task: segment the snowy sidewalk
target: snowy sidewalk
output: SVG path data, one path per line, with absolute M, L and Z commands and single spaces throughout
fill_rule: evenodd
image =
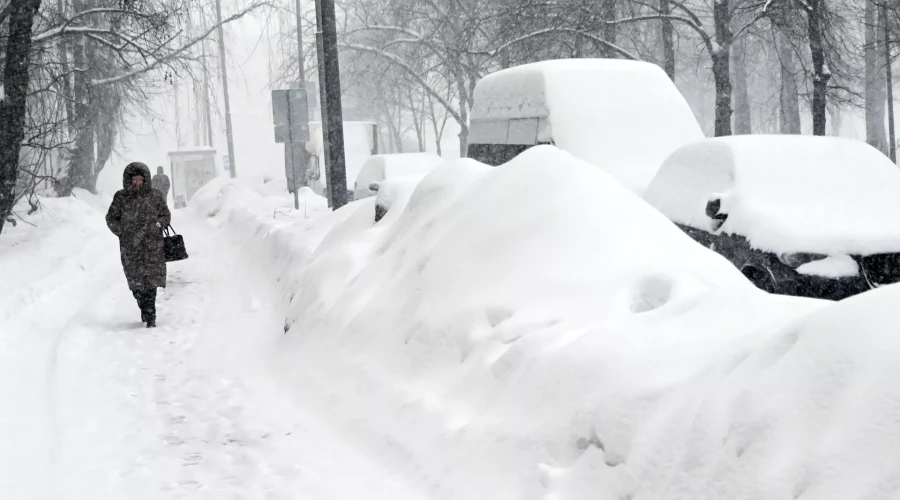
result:
M 174 226 L 185 235 L 191 259 L 169 265 L 169 287 L 158 296 L 159 329 L 145 330 L 118 265 L 117 249 L 106 245 L 91 252 L 84 281 L 29 311 L 27 334 L 21 331 L 5 337 L 0 345 L 0 396 L 5 403 L 0 410 L 0 488 L 4 498 L 53 499 L 227 499 L 389 499 L 424 498 L 345 438 L 335 433 L 322 419 L 298 406 L 293 396 L 281 393 L 265 364 L 285 321 L 269 283 L 254 273 L 254 263 L 243 263 L 229 242 L 203 221 L 177 214 Z

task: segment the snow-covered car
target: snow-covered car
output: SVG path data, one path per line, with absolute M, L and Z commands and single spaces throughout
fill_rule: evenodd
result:
M 410 175 L 423 175 L 445 162 L 440 156 L 430 153 L 400 153 L 398 154 L 381 154 L 368 157 L 355 180 L 353 194 L 353 199 L 357 200 L 376 195 L 378 183 Z
M 469 131 L 467 157 L 495 167 L 507 162 L 528 148 L 542 144 L 552 144 L 607 172 L 632 191 L 641 193 L 667 155 L 682 145 L 701 140 L 705 137 L 687 102 L 663 70 L 653 64 L 635 61 L 599 59 L 542 61 L 501 70 L 484 77 L 476 83 Z
M 760 288 L 775 293 L 839 300 L 881 285 L 900 281 L 900 171 L 880 151 L 860 141 L 829 137 L 757 135 L 709 139 L 680 148 L 668 157 L 644 193 L 644 198 L 697 241 L 727 258 Z

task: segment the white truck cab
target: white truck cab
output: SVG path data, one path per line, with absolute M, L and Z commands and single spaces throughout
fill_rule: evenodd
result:
M 668 154 L 684 144 L 704 139 L 704 135 L 686 100 L 661 68 L 646 62 L 600 59 L 574 59 L 541 61 L 498 71 L 483 78 L 476 84 L 470 122 L 467 156 L 483 163 L 496 166 L 505 163 L 529 147 L 540 144 L 552 144 L 606 171 L 627 187 L 640 194 L 650 181 Z

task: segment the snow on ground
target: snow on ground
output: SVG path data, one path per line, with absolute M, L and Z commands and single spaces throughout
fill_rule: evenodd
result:
M 17 241 L 0 235 L 0 252 L 17 256 L 24 266 L 57 254 L 59 266 L 19 277 L 56 284 L 55 291 L 37 288 L 22 299 L 0 341 L 0 399 L 13 403 L 0 410 L 0 489 L 12 498 L 326 498 L 543 499 L 897 498 L 900 493 L 900 392 L 896 391 L 898 344 L 894 334 L 899 287 L 889 287 L 838 303 L 766 295 L 745 281 L 724 259 L 700 246 L 605 173 L 553 147 L 537 147 L 499 169 L 464 160 L 434 169 L 414 190 L 395 197 L 383 220 L 374 225 L 375 197 L 329 212 L 322 199 L 304 190 L 299 212 L 273 179 L 217 179 L 199 192 L 188 209 L 177 213 L 174 226 L 185 235 L 191 259 L 171 266 L 171 286 L 161 295 L 159 330 L 135 329 L 136 310 L 122 280 L 114 245 L 89 201 L 57 200 L 72 205 L 61 222 L 40 231 L 19 229 Z
M 239 234 L 254 234 L 261 261 L 272 263 L 287 286 L 288 328 L 272 366 L 287 389 L 325 413 L 355 441 L 380 454 L 389 468 L 430 487 L 433 498 L 555 499 L 897 498 L 900 493 L 897 435 L 900 430 L 900 393 L 895 389 L 897 344 L 893 334 L 898 286 L 837 303 L 765 295 L 743 281 L 718 256 L 696 244 L 604 174 L 552 148 L 534 148 L 506 166 L 491 169 L 470 161 L 437 168 L 378 224 L 372 224 L 373 207 L 369 199 L 350 205 L 333 214 L 289 225 L 247 219 L 242 208 L 216 211 L 215 222 Z M 212 190 L 203 193 L 210 207 L 222 204 Z
M 159 329 L 144 329 L 120 268 L 117 244 L 102 222 L 107 202 L 81 192 L 82 199 L 45 200 L 46 211 L 28 219 L 39 227 L 22 225 L 0 236 L 0 271 L 21 281 L 3 289 L 0 358 L 0 486 L 3 498 L 30 499 L 269 499 L 426 498 L 380 465 L 379 457 L 365 454 L 297 400 L 284 396 L 266 366 L 283 334 L 283 307 L 271 283 L 243 251 L 248 242 L 229 238 L 189 212 L 177 211 L 173 225 L 185 235 L 191 259 L 169 266 L 169 287 L 159 295 Z M 280 200 L 261 206 L 271 221 L 279 215 Z M 247 191 L 266 192 L 261 182 Z

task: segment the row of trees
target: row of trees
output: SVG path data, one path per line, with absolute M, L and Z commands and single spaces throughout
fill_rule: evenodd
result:
M 17 202 L 26 197 L 32 197 L 38 188 L 52 189 L 59 195 L 69 195 L 75 187 L 95 192 L 98 175 L 117 145 L 130 113 L 153 114 L 150 103 L 176 79 L 190 73 L 199 56 L 198 44 L 215 33 L 217 23 L 203 23 L 198 30 L 196 13 L 212 11 L 206 0 L 8 0 L 0 15 L 0 65 L 2 72 L 3 99 L 0 103 L 0 232 Z M 263 0 L 251 0 L 222 21 L 231 22 L 264 5 Z
M 765 132 L 798 134 L 803 124 L 811 124 L 812 134 L 826 135 L 830 119 L 833 131 L 840 128 L 843 112 L 850 108 L 865 108 L 868 141 L 886 153 L 893 139 L 888 139 L 885 127 L 889 50 L 897 39 L 900 1 L 888 0 L 343 0 L 342 61 L 347 94 L 357 102 L 370 103 L 369 112 L 379 123 L 389 150 L 403 150 L 405 137 L 415 136 L 413 148 L 424 149 L 426 137 L 437 138 L 438 145 L 449 120 L 455 121 L 460 131 L 460 152 L 464 155 L 475 83 L 485 74 L 503 68 L 544 59 L 598 57 L 642 60 L 659 64 L 681 88 L 709 134 L 716 136 Z

